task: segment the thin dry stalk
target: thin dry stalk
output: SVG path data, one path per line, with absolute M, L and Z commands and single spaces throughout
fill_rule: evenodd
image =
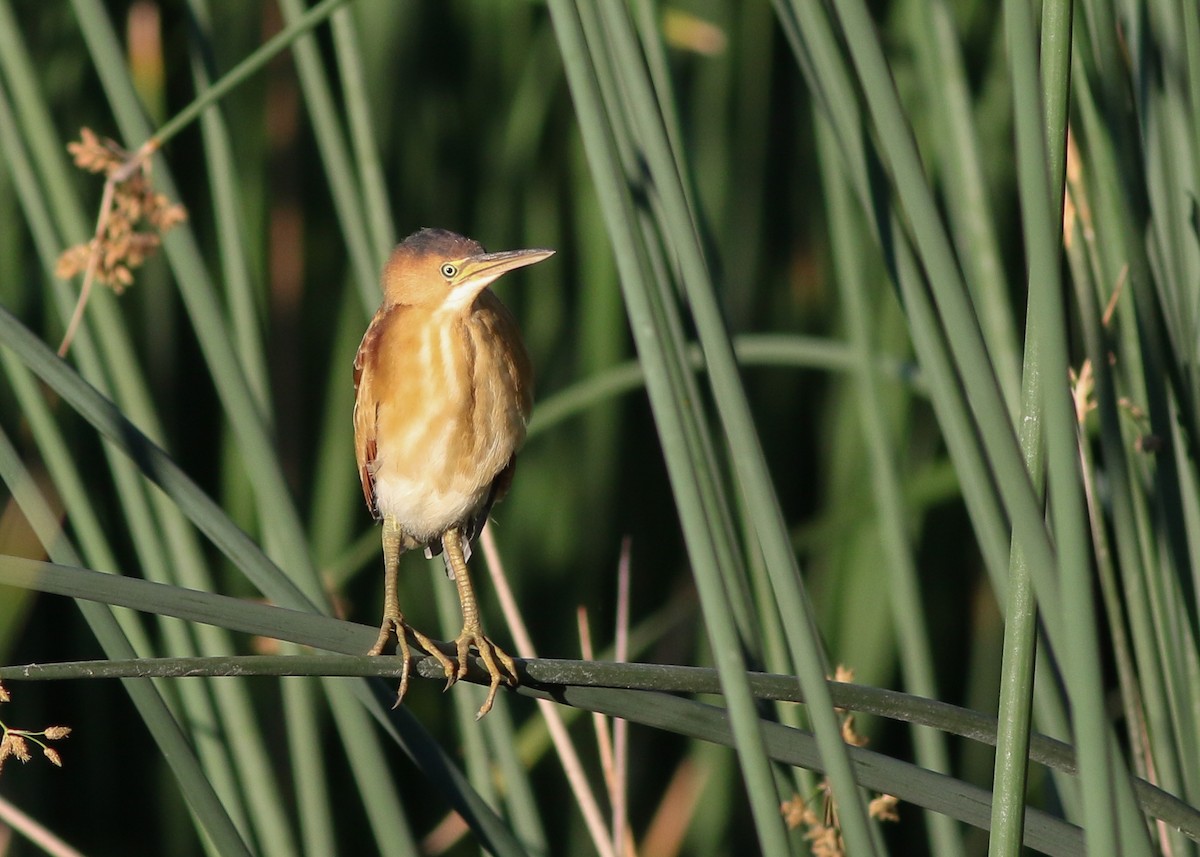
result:
M 592 717 L 597 743 L 597 749 L 606 786 L 609 790 L 610 802 L 614 809 L 614 824 L 615 814 L 617 780 L 614 763 L 613 741 L 608 726 L 608 718 L 600 712 L 593 712 Z M 577 609 L 577 623 L 580 642 L 581 655 L 584 660 L 595 660 L 586 607 L 581 605 Z M 614 837 L 614 850 L 620 840 Z
M 613 728 L 614 738 L 614 782 L 612 786 L 613 802 L 613 831 L 615 847 L 619 850 L 624 842 L 626 857 L 636 857 L 633 842 L 632 832 L 628 829 L 627 796 L 628 761 L 628 721 L 616 717 Z M 630 612 L 631 542 L 627 535 L 622 541 L 617 577 L 618 587 L 615 636 L 615 659 L 619 664 L 628 661 Z
M 658 807 L 646 831 L 643 841 L 643 853 L 651 857 L 676 857 L 682 849 L 684 840 L 693 820 L 701 796 L 711 774 L 707 768 L 697 765 L 691 758 L 684 758 L 677 767 Z
M 450 850 L 470 829 L 461 815 L 452 811 L 445 816 L 422 840 L 420 844 L 420 850 L 422 854 L 433 855 L 440 855 Z
M 0 821 L 19 833 L 51 857 L 83 857 L 82 852 L 76 850 L 39 822 L 22 811 L 4 798 L 0 796 Z
M 600 807 L 586 779 L 579 756 L 571 742 L 564 722 L 555 704 L 547 700 L 538 699 L 538 703 L 562 766 L 570 784 L 594 844 L 601 857 L 615 857 Z M 491 534 L 490 525 L 484 527 L 480 539 L 491 578 L 519 656 L 526 659 L 536 657 L 535 649 L 506 577 L 496 544 Z

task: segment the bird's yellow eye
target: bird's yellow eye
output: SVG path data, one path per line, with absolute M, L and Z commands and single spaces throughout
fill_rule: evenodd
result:
M 458 274 L 458 268 L 454 265 L 450 263 L 445 263 L 441 268 L 441 272 L 444 277 L 448 279 L 451 279 Z

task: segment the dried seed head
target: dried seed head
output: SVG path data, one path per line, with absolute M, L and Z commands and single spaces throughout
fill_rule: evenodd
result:
M 95 279 L 120 293 L 133 282 L 132 270 L 143 264 L 162 244 L 158 233 L 164 233 L 186 219 L 186 210 L 155 191 L 151 181 L 149 156 L 157 147 L 147 146 L 132 156 L 113 141 L 99 138 L 89 129 L 83 128 L 79 141 L 67 145 L 77 165 L 92 172 L 104 172 L 108 178 L 106 199 L 111 199 L 108 210 L 102 212 L 97 239 L 68 249 L 59 258 L 55 273 L 62 278 L 70 278 L 91 269 Z
M 854 724 L 854 715 L 849 714 L 844 717 L 841 730 L 843 740 L 849 745 L 859 747 L 865 746 L 870 740 L 866 737 L 856 732 Z
M 112 140 L 106 139 L 102 141 L 89 129 L 85 127 L 81 131 L 81 141 L 69 143 L 67 148 L 77 166 L 90 172 L 110 174 L 118 169 L 127 156 L 123 149 Z
M 10 702 L 11 698 L 9 694 L 0 681 L 0 703 Z
M 59 725 L 48 727 L 43 732 L 44 737 L 49 740 L 60 740 L 69 736 L 72 730 L 71 727 Z
M 53 748 L 47 746 L 42 748 L 43 754 L 51 763 L 60 768 L 62 767 L 62 762 L 60 754 Z
M 899 822 L 899 817 L 897 809 L 899 800 L 896 796 L 883 794 L 870 801 L 868 809 L 871 817 L 880 821 Z
M 88 258 L 90 254 L 90 244 L 72 246 L 62 253 L 57 262 L 55 272 L 56 276 L 62 279 L 70 279 L 83 271 L 86 267 Z
M 790 800 L 781 804 L 781 813 L 789 830 L 795 829 L 802 825 L 809 827 L 819 823 L 819 819 L 800 794 L 794 794 Z
M 148 232 L 131 233 L 127 238 L 127 249 L 126 260 L 130 267 L 140 266 L 143 262 L 147 258 L 159 247 L 161 240 L 156 234 Z
M 14 732 L 10 731 L 6 737 L 9 741 L 11 748 L 11 755 L 24 763 L 29 761 L 31 757 L 27 740 L 21 735 Z
M 144 211 L 143 199 L 136 191 L 128 188 L 122 188 L 115 193 L 115 202 L 116 210 L 122 212 L 131 224 L 142 218 Z
M 103 255 L 100 261 L 101 270 L 110 270 L 116 266 L 127 255 L 129 243 L 130 243 L 128 234 L 127 234 L 113 240 L 103 248 Z
M 818 825 L 810 829 L 805 838 L 809 840 L 811 852 L 814 857 L 845 857 L 844 845 L 837 828 Z
M 123 293 L 124 289 L 128 286 L 132 284 L 133 280 L 132 274 L 129 268 L 123 265 L 118 265 L 112 270 L 108 283 L 118 295 Z
M 163 205 L 155 208 L 153 212 L 147 214 L 149 221 L 160 231 L 164 233 L 187 219 L 187 213 L 185 207 L 179 204 L 169 205 Z

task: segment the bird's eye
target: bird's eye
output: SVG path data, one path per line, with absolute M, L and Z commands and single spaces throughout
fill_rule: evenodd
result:
M 446 262 L 441 268 L 441 273 L 446 279 L 451 279 L 458 274 L 458 268 L 454 265 Z

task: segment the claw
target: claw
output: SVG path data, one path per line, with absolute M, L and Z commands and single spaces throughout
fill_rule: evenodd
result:
M 409 626 L 408 630 L 423 650 L 437 660 L 441 666 L 448 679 L 455 674 L 455 666 L 449 657 L 442 653 L 433 640 L 424 634 Z M 447 688 L 454 682 L 448 682 Z
M 377 656 L 381 655 L 393 632 L 397 640 L 397 654 L 402 660 L 402 673 L 393 710 L 400 705 L 407 691 L 411 665 L 411 654 L 406 637 L 406 624 L 402 617 L 384 616 L 376 642 L 368 652 L 368 656 Z
M 369 656 L 380 656 L 394 632 L 397 642 L 397 656 L 402 659 L 402 671 L 396 699 L 393 709 L 398 708 L 407 692 L 413 660 L 407 637 L 410 633 L 422 650 L 437 659 L 447 675 L 453 677 L 455 670 L 453 662 L 441 652 L 429 637 L 412 627 L 400 616 L 385 615 L 376 642 L 368 652 Z
M 486 636 L 478 628 L 472 629 L 465 627 L 455 642 L 457 652 L 458 668 L 454 677 L 455 681 L 466 676 L 469 664 L 469 652 L 472 645 L 477 650 L 490 679 L 488 694 L 476 717 L 477 721 L 492 709 L 501 682 L 513 688 L 519 683 L 513 658 Z
M 457 586 L 464 624 L 462 631 L 455 640 L 458 668 L 449 684 L 465 676 L 468 669 L 468 659 L 471 646 L 476 648 L 490 677 L 489 692 L 476 717 L 480 719 L 491 710 L 501 681 L 514 687 L 518 682 L 514 660 L 484 634 L 480 623 L 478 606 L 468 572 L 465 555 L 465 540 L 461 528 L 448 530 L 443 536 L 443 547 L 447 565 Z

